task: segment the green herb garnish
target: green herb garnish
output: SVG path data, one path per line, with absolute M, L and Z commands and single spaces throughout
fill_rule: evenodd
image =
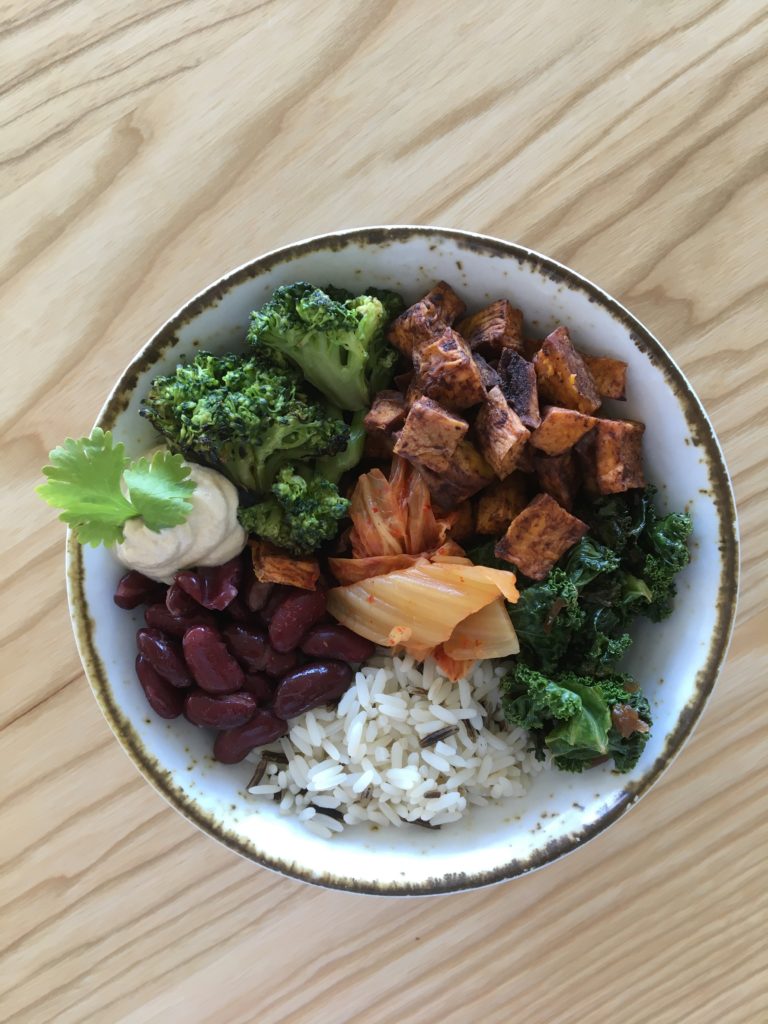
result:
M 47 480 L 35 490 L 50 505 L 62 510 L 59 518 L 72 528 L 81 544 L 110 546 L 123 540 L 123 524 L 131 518 L 142 517 L 149 529 L 156 531 L 183 523 L 192 509 L 189 499 L 196 485 L 189 477 L 190 469 L 181 456 L 160 449 L 151 458 L 127 459 L 123 443 L 113 443 L 112 433 L 95 427 L 90 436 L 75 440 L 70 438 L 50 452 L 50 464 L 42 470 Z

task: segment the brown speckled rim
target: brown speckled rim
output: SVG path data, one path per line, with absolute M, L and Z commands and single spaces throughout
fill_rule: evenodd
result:
M 292 863 L 260 853 L 213 816 L 205 813 L 174 781 L 173 776 L 146 751 L 135 730 L 118 709 L 94 641 L 92 623 L 84 593 L 84 573 L 81 548 L 70 534 L 67 539 L 67 583 L 69 604 L 79 653 L 88 679 L 107 722 L 138 769 L 170 804 L 200 829 L 248 859 L 292 878 L 339 890 L 380 895 L 432 895 L 468 890 L 508 880 L 540 868 L 592 840 L 618 819 L 661 777 L 690 735 L 712 691 L 727 652 L 734 620 L 738 587 L 738 532 L 734 495 L 723 455 L 710 421 L 688 381 L 658 340 L 622 305 L 591 282 L 556 261 L 517 244 L 489 236 L 447 228 L 418 226 L 382 226 L 352 229 L 309 238 L 268 253 L 232 271 L 192 299 L 166 322 L 125 370 L 99 414 L 97 425 L 109 430 L 129 400 L 140 373 L 152 366 L 176 339 L 179 329 L 203 310 L 216 305 L 230 289 L 271 269 L 316 251 L 338 251 L 350 245 L 391 246 L 419 237 L 452 242 L 456 247 L 488 256 L 516 260 L 602 306 L 628 331 L 634 344 L 661 370 L 683 409 L 691 436 L 705 458 L 719 519 L 720 576 L 716 602 L 716 622 L 704 665 L 697 675 L 694 696 L 681 713 L 675 728 L 667 737 L 663 751 L 638 781 L 628 784 L 616 802 L 591 824 L 556 840 L 523 860 L 513 860 L 493 871 L 471 874 L 459 873 L 418 883 L 368 884 L 355 879 L 297 869 Z

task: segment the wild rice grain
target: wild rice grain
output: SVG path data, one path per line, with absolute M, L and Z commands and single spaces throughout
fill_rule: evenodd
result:
M 451 726 L 445 728 L 439 729 L 423 737 L 420 741 L 420 747 L 425 748 L 434 745 L 457 732 L 456 726 Z

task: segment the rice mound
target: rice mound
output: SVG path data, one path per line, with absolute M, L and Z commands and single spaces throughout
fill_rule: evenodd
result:
M 543 767 L 527 748 L 529 741 L 523 729 L 508 727 L 499 708 L 498 682 L 506 669 L 489 661 L 479 662 L 468 676 L 455 684 L 443 678 L 431 658 L 420 666 L 411 656 L 377 656 L 359 670 L 352 685 L 335 708 L 318 708 L 292 720 L 289 735 L 264 750 L 256 750 L 248 759 L 266 766 L 259 782 L 248 789 L 251 794 L 278 800 L 280 813 L 297 815 L 307 829 L 324 838 L 360 822 L 399 827 L 412 822 L 436 827 L 458 821 L 471 805 L 484 805 L 493 800 L 524 795 L 528 778 Z

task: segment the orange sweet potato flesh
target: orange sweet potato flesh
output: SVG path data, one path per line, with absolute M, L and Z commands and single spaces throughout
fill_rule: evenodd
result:
M 546 338 L 533 360 L 537 376 L 539 398 L 547 403 L 572 409 L 588 414 L 594 413 L 599 407 L 601 400 L 594 381 L 583 359 L 573 346 L 567 328 L 560 326 Z
M 540 425 L 530 436 L 530 445 L 547 455 L 559 455 L 570 449 L 590 430 L 594 428 L 598 421 L 595 417 L 589 416 L 572 409 L 546 405 L 543 410 L 543 417 Z
M 422 396 L 413 402 L 394 448 L 395 453 L 418 465 L 422 465 L 435 472 L 439 473 L 447 469 L 458 445 L 469 429 L 469 424 L 461 416 L 447 410 L 426 396 Z
M 484 488 L 496 478 L 494 472 L 475 447 L 468 441 L 462 440 L 458 446 L 448 469 L 439 475 L 421 467 L 420 472 L 427 484 L 433 504 L 442 511 L 450 511 Z
M 414 383 L 423 394 L 449 409 L 460 410 L 469 408 L 480 403 L 485 399 L 486 391 L 480 370 L 474 359 L 467 343 L 456 331 L 446 326 L 441 334 L 422 346 L 414 355 L 417 377 Z
M 477 415 L 474 427 L 478 448 L 498 477 L 502 479 L 509 475 L 516 467 L 531 432 L 524 426 L 516 413 L 508 404 L 500 388 L 494 387 L 488 392 L 486 400 Z
M 642 440 L 646 425 L 641 422 L 600 419 L 595 430 L 594 451 L 596 482 L 600 494 L 611 494 L 645 486 L 643 467 Z
M 607 357 L 590 356 L 582 353 L 583 360 L 594 380 L 599 395 L 603 398 L 626 401 L 626 381 L 628 364 L 620 360 Z
M 261 582 L 269 582 L 283 584 L 307 590 L 315 590 L 320 576 L 320 568 L 317 559 L 310 557 L 295 557 L 267 541 L 261 540 L 253 540 L 249 542 L 255 576 Z
M 367 433 L 372 434 L 378 433 L 389 434 L 398 429 L 404 424 L 406 414 L 404 396 L 398 391 L 385 390 L 378 393 L 375 397 L 371 407 L 364 419 L 364 426 Z
M 525 474 L 514 472 L 503 480 L 498 481 L 482 491 L 477 500 L 476 521 L 476 529 L 479 534 L 498 537 L 506 531 L 511 522 L 527 506 L 530 495 L 530 480 Z
M 588 532 L 588 526 L 565 510 L 549 494 L 539 494 L 512 522 L 504 535 L 495 547 L 495 556 L 513 564 L 525 575 L 534 580 L 544 579 L 562 555 Z
M 330 570 L 340 585 L 347 585 L 388 573 L 408 568 L 417 563 L 421 557 L 420 555 L 399 554 L 400 555 L 385 555 L 360 558 L 328 558 L 328 565 Z
M 466 310 L 465 304 L 446 282 L 441 281 L 418 302 L 404 311 L 391 325 L 388 336 L 389 342 L 405 355 L 409 357 L 432 337 L 440 332 L 443 327 L 452 325 Z
M 476 350 L 490 358 L 498 358 L 504 348 L 521 349 L 523 317 L 521 310 L 514 308 L 508 300 L 500 299 L 458 323 L 458 330 L 469 343 L 472 350 Z

